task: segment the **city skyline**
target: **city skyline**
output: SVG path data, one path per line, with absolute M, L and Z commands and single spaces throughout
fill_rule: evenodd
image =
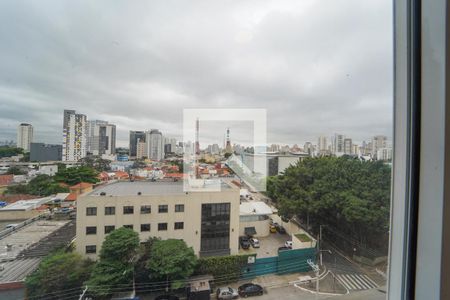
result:
M 129 130 L 145 130 L 157 127 L 166 134 L 181 139 L 183 108 L 267 108 L 268 143 L 302 143 L 315 140 L 319 135 L 343 132 L 357 142 L 380 133 L 392 137 L 392 13 L 387 1 L 330 3 L 324 6 L 315 2 L 270 1 L 263 4 L 257 1 L 244 3 L 210 3 L 202 5 L 202 11 L 198 12 L 191 3 L 178 3 L 178 10 L 172 10 L 170 5 L 152 3 L 123 8 L 121 4 L 90 3 L 90 14 L 85 14 L 84 4 L 52 2 L 54 5 L 5 3 L 0 4 L 2 44 L 9 46 L 1 49 L 0 100 L 0 140 L 14 139 L 18 122 L 32 123 L 36 131 L 35 140 L 53 144 L 61 142 L 62 109 L 75 109 L 95 120 L 108 120 L 117 126 L 117 146 L 127 146 Z M 18 22 L 24 26 L 6 26 Z M 118 18 L 124 21 L 119 23 L 113 22 Z M 98 20 L 99 13 L 105 17 Z

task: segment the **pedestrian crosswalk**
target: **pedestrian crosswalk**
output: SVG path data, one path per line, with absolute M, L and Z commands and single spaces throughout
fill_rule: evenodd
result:
M 335 274 L 336 278 L 343 286 L 349 290 L 364 290 L 373 288 L 377 288 L 378 286 L 375 282 L 366 275 L 364 274 L 358 274 L 354 273 L 350 274 L 346 273 L 348 274 Z

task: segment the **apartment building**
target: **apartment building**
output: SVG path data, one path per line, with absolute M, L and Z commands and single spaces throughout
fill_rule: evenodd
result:
M 182 182 L 117 182 L 99 188 L 78 198 L 77 203 L 77 237 L 76 248 L 79 253 L 87 257 L 96 259 L 106 235 L 113 230 L 122 226 L 131 228 L 138 233 L 142 243 L 150 237 L 158 237 L 164 239 L 183 239 L 194 251 L 200 257 L 204 256 L 238 254 L 239 222 L 239 212 L 240 198 L 239 189 L 223 182 L 220 191 L 204 191 L 204 190 L 184 192 Z
M 63 127 L 63 134 L 62 157 L 62 161 L 77 161 L 82 158 L 86 156 L 87 145 L 86 138 L 86 132 L 87 128 L 86 124 L 87 120 L 85 115 L 76 113 L 75 110 L 64 110 Z
M 18 148 L 22 148 L 25 152 L 29 152 L 30 150 L 30 144 L 32 143 L 33 139 L 33 126 L 29 124 L 25 123 L 21 123 L 18 127 L 17 132 L 17 146 Z

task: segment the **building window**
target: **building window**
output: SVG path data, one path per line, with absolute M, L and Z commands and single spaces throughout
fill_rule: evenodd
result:
M 178 204 L 176 205 L 175 206 L 175 212 L 184 212 L 184 204 Z
M 230 203 L 219 203 L 215 204 L 202 204 L 201 227 L 201 251 L 209 253 L 229 253 L 230 215 Z
M 125 228 L 133 229 L 133 225 L 123 225 L 124 229 Z
M 95 226 L 89 226 L 87 227 L 86 228 L 86 235 L 95 235 L 97 232 L 97 227 Z
M 85 253 L 88 254 L 96 253 L 96 245 L 87 245 L 85 248 L 86 252 L 85 250 Z
M 97 214 L 97 207 L 87 207 L 86 210 L 86 215 L 89 216 L 96 216 Z
M 150 231 L 150 224 L 141 224 L 141 232 L 146 232 Z
M 149 205 L 143 205 L 142 207 L 141 205 L 140 212 L 142 214 L 150 214 L 151 212 L 151 206 Z
M 123 209 L 123 214 L 133 214 L 134 212 L 134 207 L 132 206 L 124 206 Z
M 167 224 L 168 223 L 158 223 L 158 231 L 166 231 L 168 227 Z
M 107 234 L 113 231 L 114 229 L 115 231 L 115 226 L 113 225 L 108 225 L 104 227 L 104 231 L 106 235 Z
M 174 228 L 175 230 L 179 230 L 184 229 L 184 222 L 175 222 L 174 224 Z
M 168 205 L 159 205 L 158 210 L 159 213 L 167 213 L 168 211 Z
M 115 215 L 115 207 L 105 207 L 105 215 Z

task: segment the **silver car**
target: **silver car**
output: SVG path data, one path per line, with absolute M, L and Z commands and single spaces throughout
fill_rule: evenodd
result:
M 217 297 L 217 299 L 221 300 L 232 299 L 237 299 L 239 296 L 238 291 L 235 289 L 228 287 L 221 287 L 223 288 L 218 288 L 216 293 Z

